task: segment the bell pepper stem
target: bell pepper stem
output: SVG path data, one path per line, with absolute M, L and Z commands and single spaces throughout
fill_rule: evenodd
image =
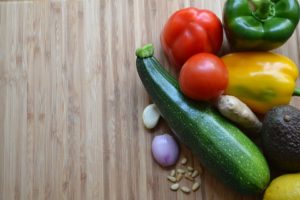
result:
M 293 91 L 293 96 L 300 96 L 300 88 L 295 88 L 294 93 Z
M 250 2 L 254 7 L 253 15 L 257 18 L 261 20 L 264 20 L 273 15 L 274 15 L 274 3 L 270 0 L 249 0 Z

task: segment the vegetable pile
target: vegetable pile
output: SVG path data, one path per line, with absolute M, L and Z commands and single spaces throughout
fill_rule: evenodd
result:
M 280 173 L 300 172 L 300 111 L 290 105 L 292 96 L 300 96 L 300 91 L 296 86 L 296 81 L 298 77 L 298 68 L 292 60 L 285 56 L 273 53 L 268 51 L 282 46 L 294 32 L 300 17 L 300 8 L 297 0 L 226 0 L 223 12 L 223 24 L 213 12 L 205 9 L 192 8 L 186 8 L 176 11 L 167 21 L 162 30 L 160 37 L 161 45 L 167 58 L 178 74 L 178 80 L 171 75 L 159 62 L 154 56 L 154 47 L 150 43 L 136 50 L 136 65 L 139 76 L 154 104 L 147 106 L 143 114 L 143 121 L 146 128 L 151 129 L 157 125 L 160 115 L 165 120 L 178 140 L 189 148 L 200 160 L 204 167 L 217 177 L 222 182 L 240 193 L 253 195 L 263 193 L 267 187 L 264 199 L 272 200 L 279 199 L 290 199 L 286 191 L 296 194 L 293 199 L 300 199 L 300 193 L 296 187 L 274 191 L 274 187 L 285 188 L 289 180 L 294 184 L 300 185 L 300 179 L 299 174 L 290 174 L 288 179 L 270 184 L 270 171 L 281 170 Z M 175 165 L 180 155 L 178 145 L 171 135 L 155 135 L 152 145 L 152 153 L 155 160 L 163 167 Z M 229 54 L 220 56 L 219 51 L 222 46 L 223 36 L 223 26 L 228 40 L 233 52 Z M 262 146 L 258 146 L 253 140 L 254 137 L 262 140 Z M 174 183 L 170 188 L 175 192 L 179 187 L 178 183 Z M 182 192 L 189 193 L 189 188 L 181 188 Z M 175 174 L 167 179 L 177 179 Z

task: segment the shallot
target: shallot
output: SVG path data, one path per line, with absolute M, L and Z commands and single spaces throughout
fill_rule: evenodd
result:
M 171 135 L 167 134 L 165 134 L 161 135 L 155 136 L 152 142 L 152 153 L 154 158 L 160 165 L 165 167 L 174 165 L 177 162 L 179 154 L 179 148 L 177 143 L 173 137 Z

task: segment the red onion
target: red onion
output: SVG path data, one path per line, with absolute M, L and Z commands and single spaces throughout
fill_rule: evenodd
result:
M 155 160 L 161 165 L 165 167 L 170 166 L 175 164 L 178 159 L 179 153 L 179 149 L 178 145 L 175 140 L 172 136 L 168 134 L 163 134 L 165 135 L 161 135 L 155 136 L 152 142 L 152 153 Z

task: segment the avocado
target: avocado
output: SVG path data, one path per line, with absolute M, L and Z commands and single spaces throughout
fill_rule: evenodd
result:
M 269 111 L 267 113 L 263 121 L 263 125 L 261 130 L 262 142 L 263 150 L 268 160 L 275 166 L 280 170 L 289 171 L 300 171 L 300 110 L 292 106 L 288 105 L 284 105 L 275 107 Z

